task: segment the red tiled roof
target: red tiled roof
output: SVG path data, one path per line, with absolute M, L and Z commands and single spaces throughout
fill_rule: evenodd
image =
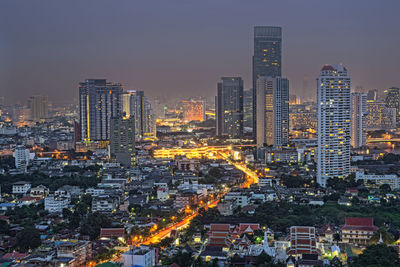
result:
M 13 259 L 22 259 L 27 257 L 29 255 L 25 253 L 13 252 L 11 253 L 7 253 L 4 255 L 3 255 L 2 259 L 6 260 Z
M 347 217 L 349 218 L 345 218 L 345 224 L 340 227 L 342 231 L 343 230 L 358 230 L 371 231 L 375 231 L 378 229 L 377 228 L 373 223 L 373 218 L 369 217 L 364 217 L 366 218 L 360 217 Z
M 323 66 L 325 67 L 322 68 L 322 71 L 328 70 L 332 70 L 333 72 L 334 68 L 330 65 L 327 64 Z
M 243 223 L 242 225 L 242 222 L 239 226 L 239 232 L 238 234 L 240 235 L 244 233 L 255 232 L 253 231 L 258 230 L 260 229 L 259 224 L 249 224 Z
M 230 224 L 211 224 L 210 227 L 210 231 L 221 231 L 230 232 Z
M 100 237 L 104 237 L 108 238 L 113 237 L 123 237 L 125 236 L 125 232 L 124 228 L 101 228 L 101 230 Z

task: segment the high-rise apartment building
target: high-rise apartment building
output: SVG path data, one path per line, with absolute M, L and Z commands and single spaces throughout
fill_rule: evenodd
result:
M 130 90 L 124 92 L 122 98 L 123 107 L 122 110 L 125 117 L 134 117 L 135 121 L 136 138 L 142 138 L 149 135 L 153 136 L 155 133 L 155 120 L 154 115 L 152 111 L 151 105 L 144 94 L 144 91 Z
M 400 89 L 396 87 L 392 87 L 384 91 L 385 95 L 385 102 L 387 107 L 390 108 L 395 108 L 396 110 L 396 121 L 398 125 L 400 122 Z
M 110 130 L 111 118 L 117 117 L 121 117 L 122 107 L 121 99 L 122 89 L 122 84 L 110 82 L 104 79 L 89 79 L 84 82 L 81 82 L 79 88 L 80 121 L 81 135 L 82 141 L 88 142 L 91 141 L 109 141 L 110 135 Z
M 30 111 L 30 117 L 32 121 L 39 121 L 48 118 L 48 107 L 49 105 L 47 96 L 37 95 L 33 96 L 31 96 L 28 100 L 28 107 Z
M 355 92 L 351 94 L 351 146 L 354 148 L 358 148 L 362 147 L 366 145 L 366 122 L 367 100 L 367 95 L 363 93 L 359 92 Z
M 27 170 L 27 166 L 29 165 L 30 159 L 30 150 L 22 146 L 17 146 L 14 151 L 13 154 L 13 156 L 15 160 L 15 164 L 16 168 L 24 172 L 28 171 Z
M 263 26 L 255 26 L 254 29 L 253 73 L 253 136 L 256 137 L 257 129 L 256 131 L 257 123 L 257 110 L 256 87 L 257 79 L 264 76 L 273 78 L 281 76 L 282 52 L 282 31 L 281 27 Z
M 110 158 L 114 159 L 123 165 L 128 167 L 132 167 L 135 163 L 135 121 L 134 117 L 126 117 L 122 118 L 121 117 L 117 118 L 112 118 L 111 121 L 110 151 Z
M 252 103 L 253 95 L 253 90 L 251 89 L 247 90 L 244 90 L 244 95 L 243 99 L 244 103 L 244 127 L 253 127 L 253 120 L 252 122 L 253 114 L 252 116 L 253 110 L 253 101 Z
M 318 86 L 317 96 L 318 114 L 318 128 L 317 132 L 318 138 L 317 163 L 317 181 L 322 187 L 326 187 L 328 178 L 345 178 L 350 172 L 350 87 L 351 79 L 348 75 L 347 70 L 344 66 L 340 65 L 333 66 L 329 65 L 324 65 L 317 80 Z
M 367 104 L 366 127 L 367 130 L 387 130 L 391 129 L 396 128 L 396 108 L 390 108 L 386 106 L 386 103 L 378 101 L 368 101 Z
M 288 144 L 289 130 L 289 83 L 288 79 L 279 77 L 274 78 L 268 77 L 259 77 L 256 84 L 257 98 L 257 146 L 261 147 L 264 145 L 279 147 Z
M 184 122 L 197 121 L 204 121 L 205 115 L 205 105 L 204 101 L 200 100 L 191 100 L 187 101 L 185 100 L 183 101 L 182 102 L 183 116 L 183 120 Z
M 244 114 L 243 107 L 243 81 L 241 77 L 222 77 L 222 81 L 217 84 L 216 110 L 217 132 L 217 136 L 227 136 L 231 138 L 238 138 L 242 137 L 243 133 L 243 118 Z

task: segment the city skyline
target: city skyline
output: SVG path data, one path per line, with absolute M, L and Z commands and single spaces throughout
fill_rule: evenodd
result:
M 288 5 L 285 1 L 279 4 L 231 2 L 232 14 L 226 14 L 226 21 L 219 20 L 219 13 L 230 0 L 217 3 L 188 3 L 181 6 L 178 1 L 161 2 L 152 14 L 163 22 L 163 27 L 140 14 L 139 10 L 148 12 L 153 5 L 144 3 L 127 3 L 114 7 L 116 11 L 121 12 L 121 16 L 108 13 L 109 4 L 97 0 L 97 13 L 89 13 L 96 23 L 84 18 L 90 6 L 88 1 L 79 6 L 64 4 L 62 13 L 48 11 L 56 6 L 49 5 L 45 6 L 6 2 L 1 3 L 3 26 L 0 45 L 1 95 L 13 102 L 26 103 L 26 95 L 48 95 L 51 102 L 71 101 L 78 98 L 76 91 L 79 81 L 90 78 L 102 78 L 120 82 L 130 89 L 144 90 L 150 97 L 179 95 L 188 97 L 198 95 L 209 98 L 214 96 L 215 84 L 221 76 L 242 76 L 244 81 L 244 90 L 252 87 L 251 66 L 253 26 L 282 26 L 283 34 L 282 62 L 284 76 L 291 80 L 291 92 L 302 97 L 315 96 L 316 88 L 314 80 L 321 65 L 332 62 L 342 62 L 352 70 L 353 89 L 362 85 L 366 90 L 378 87 L 381 91 L 400 84 L 396 74 L 396 65 L 399 58 L 395 45 L 400 37 L 395 22 L 395 16 L 391 15 L 400 4 L 394 1 L 387 2 L 385 8 L 372 1 L 352 1 L 340 15 L 340 20 L 335 20 L 335 13 L 341 11 L 339 4 L 310 1 Z M 269 14 L 267 19 L 261 7 L 287 8 L 287 16 Z M 96 19 L 105 14 L 113 18 L 104 23 Z M 237 14 L 242 14 L 243 20 L 236 21 Z M 359 13 L 364 14 L 357 20 L 352 19 Z M 175 31 L 163 31 L 164 26 Z M 136 16 L 127 16 L 131 10 Z M 74 13 L 74 18 L 65 15 Z M 340 39 L 346 42 L 333 42 Z M 155 74 L 160 79 L 153 79 Z

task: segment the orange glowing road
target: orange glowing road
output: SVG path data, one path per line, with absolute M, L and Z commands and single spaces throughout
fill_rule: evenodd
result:
M 188 226 L 193 219 L 194 218 L 200 214 L 196 212 L 181 221 L 167 228 L 160 231 L 148 239 L 141 243 L 145 245 L 154 244 L 159 242 L 170 234 L 172 230 L 177 230 Z M 206 206 L 205 209 L 211 208 L 215 207 L 218 203 L 219 199 L 211 203 Z

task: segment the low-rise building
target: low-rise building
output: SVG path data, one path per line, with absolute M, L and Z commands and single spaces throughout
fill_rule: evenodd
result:
M 249 198 L 247 194 L 240 192 L 230 192 L 225 195 L 225 200 L 227 201 L 231 200 L 235 201 L 238 206 L 243 207 L 248 205 L 249 203 Z
M 92 243 L 88 241 L 82 241 L 75 240 L 63 242 L 56 244 L 57 258 L 55 261 L 55 266 L 60 266 L 58 267 L 64 266 L 73 267 L 84 266 L 87 261 L 92 257 Z
M 31 187 L 31 183 L 23 181 L 19 181 L 19 182 L 14 183 L 12 187 L 12 193 L 15 194 L 25 194 L 29 191 Z
M 156 252 L 155 248 L 154 248 L 143 246 L 137 248 L 133 248 L 122 254 L 121 262 L 123 263 L 122 267 L 130 267 L 135 266 L 150 267 L 155 266 L 156 262 Z
M 102 195 L 94 197 L 93 196 L 92 203 L 92 211 L 95 212 L 112 212 L 117 209 L 117 208 L 119 204 L 119 198 L 115 196 L 107 195 Z
M 320 252 L 317 248 L 317 243 L 316 232 L 315 227 L 299 226 L 293 226 L 290 228 L 289 241 L 289 248 L 287 248 L 287 254 L 299 257 L 303 254 L 320 254 Z
M 48 195 L 49 191 L 49 189 L 43 185 L 38 185 L 40 186 L 32 187 L 30 190 L 30 196 L 36 198 L 42 198 Z
M 395 174 L 366 174 L 362 172 L 356 172 L 356 178 L 355 176 L 356 181 L 361 180 L 363 181 L 365 186 L 367 187 L 374 188 L 379 188 L 381 185 L 386 184 L 390 185 L 391 189 L 399 189 L 399 177 Z
M 50 213 L 61 213 L 64 208 L 67 208 L 70 203 L 70 198 L 62 196 L 48 195 L 50 196 L 45 197 L 44 202 L 44 209 L 48 211 Z
M 345 219 L 345 224 L 340 227 L 342 234 L 341 233 L 342 242 L 346 243 L 361 244 L 367 244 L 368 240 L 374 235 L 378 228 L 373 224 L 373 218 L 368 217 L 364 218 L 360 217 L 349 217 Z

